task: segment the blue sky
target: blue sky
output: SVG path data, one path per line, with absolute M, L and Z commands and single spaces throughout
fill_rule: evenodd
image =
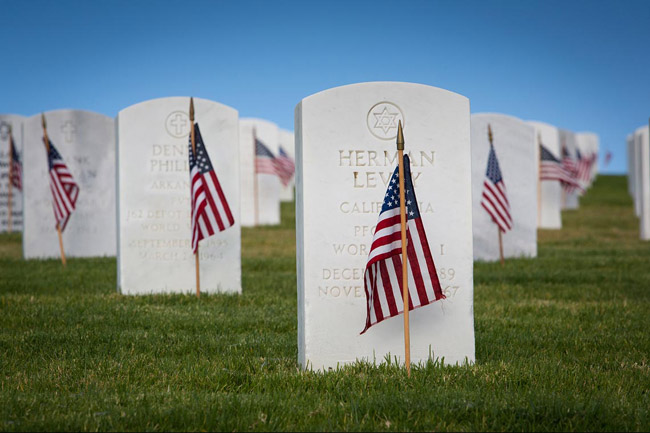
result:
M 470 97 L 472 112 L 499 112 L 530 120 L 541 120 L 572 131 L 592 131 L 600 134 L 602 154 L 609 150 L 615 155 L 606 172 L 625 172 L 625 136 L 648 121 L 650 110 L 650 1 L 507 1 L 336 1 L 101 1 L 61 1 L 2 0 L 0 36 L 4 61 L 0 65 L 0 113 L 31 115 L 52 109 L 71 108 L 90 110 L 113 116 L 129 105 L 156 97 L 191 95 L 221 102 L 237 109 L 242 117 L 262 117 L 292 131 L 294 106 L 304 97 L 327 88 L 358 82 L 383 80 L 415 82 L 444 88 Z

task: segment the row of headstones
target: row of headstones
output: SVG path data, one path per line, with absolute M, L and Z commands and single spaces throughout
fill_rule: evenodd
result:
M 474 362 L 473 309 L 473 259 L 497 259 L 496 227 L 478 204 L 485 175 L 488 151 L 487 127 L 490 123 L 513 214 L 514 229 L 503 237 L 506 257 L 536 256 L 536 228 L 561 228 L 562 194 L 558 182 L 542 182 L 538 214 L 538 137 L 559 160 L 562 141 L 572 153 L 581 145 L 580 136 L 591 137 L 586 146 L 597 150 L 597 138 L 592 134 L 574 134 L 543 123 L 525 121 L 498 114 L 475 114 L 470 118 L 469 99 L 442 89 L 410 83 L 361 83 L 332 89 L 307 97 L 296 108 L 296 219 L 298 291 L 298 331 L 300 363 L 321 369 L 362 358 L 381 360 L 388 354 L 400 355 L 403 344 L 400 320 L 387 320 L 360 335 L 365 319 L 364 270 L 370 243 L 388 181 L 396 163 L 395 137 L 399 120 L 403 125 L 422 217 L 446 300 L 413 311 L 410 319 L 414 362 L 444 356 L 446 363 Z M 83 135 L 78 123 L 79 147 L 66 158 L 84 163 L 73 174 L 97 183 L 101 179 L 111 179 L 117 166 L 118 228 L 118 284 L 122 293 L 191 292 L 194 288 L 194 262 L 190 245 L 190 197 L 187 164 L 187 129 L 176 129 L 187 117 L 188 98 L 169 98 L 139 103 L 120 112 L 117 119 L 117 157 L 111 161 L 112 140 L 103 141 L 105 156 L 90 146 L 102 134 L 111 135 L 111 125 L 90 128 Z M 235 216 L 244 209 L 245 167 L 245 158 L 237 147 L 253 134 L 238 126 L 236 110 L 210 101 L 196 100 L 197 119 L 207 148 Z M 240 249 L 240 228 L 239 224 L 200 243 L 202 291 L 241 292 Z M 50 206 L 45 157 L 40 141 L 40 118 L 24 121 L 25 165 L 37 167 L 41 172 L 32 176 L 26 170 L 25 230 L 31 226 L 29 189 L 37 188 L 41 207 Z M 93 193 L 93 204 L 79 208 L 73 218 L 111 218 L 110 200 Z M 53 257 L 58 252 L 51 214 L 42 213 L 43 232 L 33 238 L 24 231 L 24 246 L 28 249 L 32 241 L 51 244 Z M 96 242 L 89 235 L 105 235 L 116 229 L 114 221 L 84 234 L 83 244 Z M 260 198 L 266 195 L 267 179 L 258 183 Z M 54 143 L 65 141 L 62 129 L 58 136 L 50 133 Z M 257 125 L 256 135 L 265 141 L 264 127 Z M 566 200 L 566 207 L 577 207 L 578 198 Z M 49 124 L 65 124 L 48 115 Z M 103 182 L 108 191 L 115 186 L 110 182 Z
M 628 184 L 628 191 L 634 202 L 635 214 L 639 219 L 639 229 L 640 239 L 645 240 L 650 240 L 650 141 L 649 126 L 645 125 L 636 129 L 635 131 L 627 136 L 627 162 Z
M 500 160 L 513 200 L 513 217 L 518 223 L 504 241 L 505 257 L 536 256 L 536 228 L 561 229 L 561 208 L 577 208 L 578 200 L 577 193 L 571 193 L 564 200 L 558 183 L 542 183 L 540 191 L 534 193 L 537 181 L 531 174 L 536 173 L 540 157 L 531 154 L 538 139 L 559 158 L 560 141 L 565 142 L 570 151 L 580 147 L 583 153 L 597 148 L 597 136 L 589 133 L 575 134 L 540 122 L 525 122 L 510 116 L 495 114 L 474 114 L 472 118 L 472 138 L 473 196 L 480 197 L 488 149 L 486 129 L 488 124 L 493 124 L 496 132 Z M 114 163 L 110 142 L 114 140 L 112 119 L 98 114 L 67 110 L 47 114 L 53 121 L 61 124 L 59 137 L 54 131 L 55 143 L 59 142 L 65 154 L 73 155 L 69 164 L 78 175 L 86 199 L 80 200 L 80 212 L 97 212 L 98 215 L 76 216 L 77 224 L 72 224 L 67 236 L 86 241 L 91 233 L 100 235 L 102 239 L 93 239 L 93 250 L 79 251 L 72 247 L 71 256 L 115 255 L 111 217 L 115 200 L 111 179 Z M 243 226 L 255 226 L 254 206 L 254 152 L 244 144 L 254 142 L 253 129 L 260 140 L 270 144 L 277 143 L 293 153 L 293 133 L 278 128 L 274 123 L 256 119 L 241 119 L 239 132 L 241 148 L 240 156 L 241 220 Z M 489 228 L 493 226 L 491 218 L 482 210 L 478 199 L 473 201 L 474 223 L 474 258 L 478 260 L 494 260 L 498 253 Z M 261 174 L 264 181 L 260 182 L 258 195 L 261 223 L 272 224 L 280 222 L 276 196 L 277 183 Z M 175 149 L 154 142 L 148 167 L 150 171 L 174 172 L 176 162 L 181 172 L 186 169 L 184 160 L 170 161 L 170 153 Z M 185 112 L 179 110 L 169 114 L 165 120 L 165 133 L 174 138 L 185 139 L 189 123 Z M 7 152 L 2 152 L 2 228 L 7 229 Z M 22 231 L 22 200 L 16 190 L 13 202 L 13 226 L 16 231 Z M 19 126 L 17 143 L 23 143 L 22 118 L 16 116 L 3 116 L 2 122 L 6 125 L 13 123 Z M 42 223 L 35 233 L 36 239 L 52 230 L 39 212 L 33 222 Z M 38 251 L 42 243 L 38 241 L 34 254 L 27 249 L 26 257 L 45 257 L 54 256 L 58 253 L 53 249 L 50 254 Z M 289 184 L 280 191 L 280 199 L 287 202 L 293 200 L 293 185 Z M 159 181 L 152 190 L 159 192 L 173 184 Z M 38 137 L 38 120 L 36 116 L 26 124 L 37 129 L 34 133 Z M 183 157 L 182 144 L 176 144 L 176 157 Z M 47 197 L 38 197 L 42 208 L 46 208 Z M 137 104 L 144 110 L 151 110 L 151 103 Z M 156 130 L 146 123 L 140 123 L 149 133 Z M 6 129 L 0 139 L 7 141 Z M 539 200 L 532 202 L 529 198 L 538 196 Z M 96 177 L 105 180 L 97 185 Z M 43 169 L 37 173 L 42 180 Z M 9 147 L 3 142 L 2 150 Z M 538 204 L 541 208 L 535 217 Z M 37 157 L 41 150 L 36 148 Z
M 165 291 L 185 291 L 190 289 L 187 279 L 178 277 L 176 270 L 192 261 L 190 242 L 190 192 L 188 166 L 189 98 L 163 98 L 134 105 L 121 111 L 115 119 L 96 113 L 77 110 L 59 110 L 45 113 L 49 138 L 59 151 L 80 188 L 75 210 L 63 234 L 63 242 L 67 257 L 118 256 L 119 286 L 123 293 L 147 293 Z M 235 109 L 210 101 L 197 99 L 195 103 L 198 123 L 230 206 L 237 216 L 236 225 L 217 238 L 204 241 L 200 253 L 206 280 L 204 291 L 241 290 L 240 253 L 240 226 L 280 224 L 280 200 L 293 201 L 293 181 L 283 188 L 277 176 L 255 172 L 255 137 L 277 155 L 280 146 L 292 157 L 294 152 L 294 134 L 262 119 L 239 119 Z M 12 191 L 12 230 L 23 231 L 23 254 L 26 259 L 60 257 L 52 208 L 46 153 L 42 141 L 41 114 L 28 118 L 12 115 L 0 115 L 0 137 L 2 141 L 2 218 L 4 231 L 8 221 L 8 172 L 9 126 L 22 163 L 22 194 L 14 187 Z M 151 272 L 159 278 L 150 278 Z
M 77 204 L 80 209 L 96 210 L 106 214 L 114 213 L 115 205 L 115 120 L 101 114 L 77 110 L 59 110 L 45 113 L 50 125 L 50 136 L 85 193 Z M 294 178 L 287 185 L 278 187 L 271 179 L 267 179 L 258 195 L 258 214 L 255 218 L 254 167 L 255 152 L 253 133 L 275 153 L 282 147 L 293 159 L 294 149 L 294 134 L 266 120 L 243 118 L 239 123 L 241 174 L 241 208 L 242 226 L 246 227 L 261 224 L 271 225 L 280 223 L 279 202 L 293 202 Z M 31 186 L 30 179 L 41 179 L 47 168 L 44 149 L 41 144 L 40 114 L 30 118 L 14 115 L 0 115 L 0 233 L 8 230 L 9 153 L 9 128 L 13 125 L 13 137 L 21 160 L 24 142 L 29 142 L 25 164 L 27 168 L 27 185 Z M 190 130 L 187 109 L 173 112 L 165 119 L 164 132 L 173 138 L 188 138 L 184 135 Z M 12 231 L 21 232 L 23 227 L 22 191 L 12 188 Z M 151 163 L 149 170 L 174 170 L 171 164 L 162 161 L 167 157 L 161 154 L 170 150 L 152 142 L 152 157 L 161 156 L 160 161 Z M 115 255 L 115 243 L 100 242 L 96 250 L 89 252 L 72 252 L 72 256 L 101 255 Z M 101 223 L 92 223 L 93 227 L 76 227 L 80 224 L 71 224 L 69 232 L 102 232 L 102 236 L 109 237 Z M 144 124 L 149 133 L 155 134 L 163 125 Z M 156 100 L 148 103 L 168 105 L 175 101 Z M 76 218 L 79 223 L 96 220 L 92 218 Z M 35 164 L 42 170 L 34 171 L 32 163 L 34 157 L 38 159 Z M 97 210 L 98 199 L 102 208 Z M 35 257 L 47 257 L 35 253 Z

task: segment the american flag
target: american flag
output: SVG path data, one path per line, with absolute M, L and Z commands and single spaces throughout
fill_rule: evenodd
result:
M 403 299 L 402 276 L 399 172 L 396 168 L 389 184 L 375 231 L 364 275 L 364 284 L 367 302 L 367 317 L 365 327 L 361 334 L 365 333 L 368 328 L 386 319 L 401 314 L 404 310 Z M 409 311 L 445 298 L 441 288 L 423 224 L 420 215 L 411 177 L 408 155 L 404 155 L 404 178 L 407 219 L 407 248 Z
M 583 157 L 579 149 L 576 149 L 577 163 L 577 179 L 584 184 L 588 184 L 591 178 L 591 171 L 592 163 L 593 159 L 591 155 L 588 157 Z
M 267 146 L 255 137 L 255 151 L 256 155 L 255 162 L 255 171 L 259 174 L 270 174 L 280 176 L 281 168 L 279 163 Z
M 71 215 L 75 208 L 79 192 L 79 188 L 58 151 L 49 140 L 49 147 L 48 160 L 50 180 L 50 187 L 53 198 L 53 208 L 56 221 L 56 225 L 63 232 Z
M 540 144 L 541 161 L 540 166 L 540 181 L 560 181 L 564 185 L 572 185 L 577 188 L 581 188 L 579 184 L 573 177 L 572 174 L 567 171 L 565 167 L 547 148 Z
M 578 177 L 578 166 L 575 160 L 571 156 L 567 148 L 563 144 L 562 149 L 562 164 L 566 172 L 572 180 L 572 182 L 563 182 L 562 185 L 566 192 L 570 193 L 578 189 L 582 190 Z
M 192 208 L 191 215 L 192 247 L 194 252 L 197 253 L 199 241 L 214 234 L 218 231 L 222 231 L 234 224 L 234 218 L 210 160 L 201 135 L 198 123 L 194 125 L 195 136 L 196 158 L 192 149 L 191 134 L 189 140 L 189 161 L 191 185 L 191 204 Z
M 288 186 L 289 182 L 294 174 L 295 170 L 295 164 L 292 158 L 284 150 L 281 145 L 279 148 L 279 154 L 277 158 L 277 165 L 279 168 L 278 174 L 283 185 L 284 186 Z
M 490 142 L 490 148 L 486 173 L 483 189 L 481 204 L 502 232 L 505 232 L 512 229 L 513 222 L 510 211 L 510 207 L 505 186 L 497 157 L 493 146 Z
M 613 156 L 611 151 L 607 151 L 607 152 L 605 155 L 603 165 L 605 167 L 607 167 L 612 159 Z
M 22 191 L 22 165 L 13 140 L 13 137 L 10 133 L 9 140 L 10 149 L 12 165 L 11 170 L 11 177 L 10 179 L 11 185 Z

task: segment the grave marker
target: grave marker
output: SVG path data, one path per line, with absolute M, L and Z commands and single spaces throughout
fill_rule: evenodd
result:
M 356 84 L 327 90 L 303 99 L 296 108 L 296 202 L 298 289 L 298 336 L 299 362 L 303 367 L 325 370 L 362 359 L 379 362 L 389 355 L 404 362 L 404 321 L 395 317 L 377 324 L 361 335 L 366 318 L 366 301 L 363 276 L 373 235 L 389 180 L 397 164 L 395 142 L 399 120 L 404 126 L 404 134 L 421 215 L 442 287 L 447 298 L 410 312 L 411 359 L 417 363 L 442 356 L 448 365 L 474 361 L 473 282 L 469 102 L 465 97 L 442 89 L 411 83 L 378 82 Z
M 538 227 L 545 229 L 562 229 L 561 211 L 562 201 L 562 187 L 559 181 L 542 181 L 540 186 L 541 196 L 539 200 L 541 208 L 538 213 Z M 526 122 L 535 128 L 535 135 L 538 144 L 542 144 L 556 158 L 561 160 L 561 152 L 558 129 L 556 127 L 546 123 L 533 121 Z
M 124 294 L 179 293 L 194 293 L 196 289 L 195 259 L 192 248 L 190 179 L 188 157 L 190 125 L 189 112 L 189 97 L 172 97 L 146 101 L 126 108 L 118 113 L 118 194 L 119 198 L 118 289 Z M 228 292 L 241 293 L 239 193 L 239 156 L 238 119 L 236 110 L 215 102 L 194 98 L 195 120 L 199 125 L 204 144 L 234 217 L 234 225 L 201 241 L 199 245 L 201 291 L 205 293 Z
M 537 257 L 538 183 L 539 157 L 534 127 L 516 118 L 501 114 L 481 113 L 471 115 L 472 194 L 473 198 L 472 208 L 474 260 L 493 261 L 499 260 L 499 244 L 497 236 L 497 226 L 481 204 L 490 145 L 488 139 L 488 125 L 490 125 L 494 136 L 494 147 L 507 193 L 512 223 L 512 229 L 503 233 L 503 257 Z
M 23 225 L 23 213 L 22 211 L 23 199 L 22 191 L 11 185 L 10 184 L 10 159 L 9 146 L 10 131 L 19 157 L 22 162 L 23 134 L 23 124 L 25 117 L 17 115 L 8 114 L 0 115 L 0 232 L 21 232 Z M 11 218 L 9 213 L 11 210 Z
M 577 145 L 583 157 L 589 158 L 591 157 L 595 159 L 591 166 L 590 173 L 590 179 L 588 185 L 590 187 L 598 173 L 599 167 L 599 137 L 597 134 L 590 132 L 581 132 L 576 134 Z
M 560 147 L 565 146 L 570 156 L 577 165 L 577 148 L 576 134 L 570 131 L 562 129 L 559 129 Z M 562 208 L 571 210 L 572 209 L 579 209 L 579 202 L 580 192 L 577 188 L 569 191 L 563 191 L 563 203 Z
M 46 119 L 48 136 L 60 154 L 79 188 L 79 193 L 75 208 L 62 234 L 66 257 L 116 256 L 115 133 L 115 120 L 99 113 L 79 110 L 57 110 L 44 113 Z M 25 258 L 59 258 L 61 254 L 60 247 L 52 205 L 47 154 L 43 138 L 42 115 L 38 114 L 25 120 L 24 125 L 23 167 L 24 177 L 24 210 L 23 253 Z
M 650 147 L 648 126 L 638 128 L 635 132 L 636 140 L 638 143 L 638 167 L 639 171 L 637 189 L 638 189 L 639 211 L 640 239 L 645 240 L 650 240 Z
M 642 161 L 641 148 L 642 144 L 641 137 L 641 132 L 644 127 L 640 127 L 635 130 L 634 136 L 633 153 L 633 158 L 632 162 L 634 168 L 633 172 L 634 178 L 633 180 L 634 184 L 634 195 L 635 215 L 640 218 L 641 216 L 642 194 Z
M 255 166 L 255 142 L 256 138 L 268 148 L 275 157 L 278 153 L 278 128 L 276 124 L 262 119 L 242 118 L 239 123 L 240 138 L 241 194 L 242 226 L 271 225 L 276 225 L 280 223 L 280 197 L 281 183 L 277 176 L 265 173 L 256 173 Z

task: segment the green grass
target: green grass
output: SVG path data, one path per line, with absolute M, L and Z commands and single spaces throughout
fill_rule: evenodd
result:
M 581 210 L 564 212 L 564 230 L 539 232 L 539 258 L 508 261 L 503 269 L 497 264 L 475 264 L 476 365 L 469 367 L 444 367 L 433 363 L 415 368 L 410 379 L 397 366 L 358 364 L 327 375 L 300 371 L 297 365 L 294 214 L 291 205 L 284 205 L 281 226 L 242 230 L 243 296 L 205 295 L 199 300 L 190 295 L 124 297 L 115 293 L 116 266 L 115 259 L 70 259 L 65 272 L 58 261 L 21 261 L 19 235 L 0 235 L 0 430 L 393 430 L 634 431 L 650 429 L 650 244 L 638 241 L 638 227 L 623 177 L 602 176 L 582 201 Z

